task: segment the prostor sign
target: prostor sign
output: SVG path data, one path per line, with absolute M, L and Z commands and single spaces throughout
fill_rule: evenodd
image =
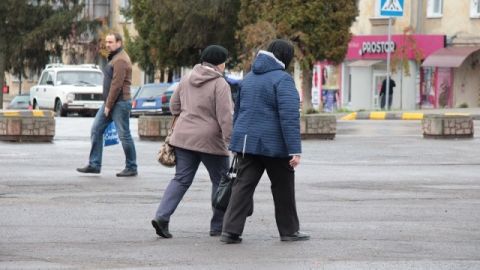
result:
M 389 50 L 392 54 L 395 50 L 396 48 L 396 43 L 393 41 L 390 42 L 386 41 L 378 41 L 376 42 L 363 42 L 360 50 L 359 51 L 359 55 L 362 56 L 365 54 L 383 54 L 388 53 Z
M 406 49 L 406 54 L 409 59 L 415 60 L 416 58 L 415 52 L 412 48 L 411 42 L 415 42 L 415 47 L 422 52 L 423 58 L 427 57 L 434 52 L 441 48 L 445 47 L 445 35 L 420 35 L 414 34 L 407 39 L 405 35 L 392 35 L 390 44 L 387 40 L 389 38 L 385 35 L 362 35 L 352 36 L 352 37 L 348 45 L 348 49 L 346 57 L 347 61 L 358 60 L 386 60 L 388 50 L 395 52 L 396 50 L 405 46 L 410 49 Z M 407 40 L 413 40 L 408 43 Z

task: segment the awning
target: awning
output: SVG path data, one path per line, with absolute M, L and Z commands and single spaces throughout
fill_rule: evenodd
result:
M 352 67 L 369 67 L 382 62 L 382 60 L 357 60 L 357 61 L 347 64 L 347 66 Z
M 421 66 L 440 67 L 460 67 L 467 57 L 473 53 L 480 50 L 480 47 L 476 46 L 467 46 L 463 47 L 452 47 L 442 48 L 436 51 L 427 57 Z

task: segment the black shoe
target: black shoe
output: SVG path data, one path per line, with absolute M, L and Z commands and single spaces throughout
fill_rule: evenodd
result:
M 221 231 L 217 231 L 211 230 L 209 234 L 210 236 L 214 237 L 221 236 L 222 232 Z
M 311 239 L 309 235 L 296 231 L 298 232 L 293 233 L 295 234 L 280 236 L 280 240 L 283 241 L 303 241 Z
M 154 220 L 151 221 L 152 226 L 155 228 L 156 232 L 156 234 L 164 238 L 172 238 L 172 234 L 169 233 L 168 224 L 168 222 L 154 219 Z
M 138 175 L 137 170 L 127 169 L 125 169 L 119 173 L 116 174 L 117 177 L 131 177 L 136 176 Z
M 220 241 L 225 243 L 228 244 L 234 244 L 239 243 L 243 240 L 242 239 L 239 234 L 235 234 L 231 233 L 223 232 L 221 236 Z
M 85 166 L 87 167 L 79 168 L 76 169 L 76 170 L 81 173 L 87 173 L 98 174 L 100 173 L 100 169 L 99 168 L 95 168 L 89 165 Z

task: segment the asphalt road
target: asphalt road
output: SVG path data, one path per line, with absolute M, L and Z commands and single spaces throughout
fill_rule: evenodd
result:
M 120 146 L 105 148 L 102 175 L 88 176 L 77 174 L 74 169 L 86 164 L 89 148 L 89 131 L 92 118 L 58 118 L 55 142 L 47 144 L 20 144 L 0 142 L 0 269 L 327 269 L 348 269 L 480 269 L 480 139 L 460 140 L 434 140 L 421 138 L 420 121 L 361 121 L 339 122 L 337 137 L 332 141 L 304 140 L 302 162 L 297 171 L 296 189 L 298 209 L 302 230 L 311 234 L 311 241 L 295 243 L 280 243 L 276 228 L 268 178 L 264 178 L 256 189 L 254 214 L 247 222 L 242 245 L 224 245 L 216 238 L 208 236 L 210 213 L 210 184 L 206 170 L 202 166 L 193 184 L 171 220 L 172 239 L 158 239 L 149 223 L 174 170 L 162 167 L 154 160 L 160 142 L 139 141 L 136 132 L 136 119 L 131 121 L 137 149 L 139 174 L 137 178 L 119 179 L 114 174 L 123 168 L 124 157 Z M 476 121 L 476 134 L 480 134 L 480 122 Z

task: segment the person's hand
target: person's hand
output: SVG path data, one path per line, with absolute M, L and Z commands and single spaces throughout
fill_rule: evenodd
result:
M 290 166 L 294 168 L 299 165 L 301 157 L 298 155 L 294 155 L 289 162 Z
M 110 109 L 107 107 L 104 108 L 104 113 L 105 117 L 108 117 L 110 112 Z

